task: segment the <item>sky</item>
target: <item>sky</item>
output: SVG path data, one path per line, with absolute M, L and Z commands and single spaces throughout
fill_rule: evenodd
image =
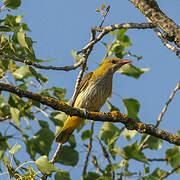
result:
M 104 26 L 115 24 L 135 22 L 148 22 L 144 15 L 127 0 L 123 0 L 119 1 L 115 0 L 104 1 L 99 0 L 88 1 L 80 0 L 76 1 L 64 0 L 30 0 L 23 0 L 20 8 L 16 11 L 11 13 L 19 15 L 25 15 L 23 21 L 27 23 L 32 31 L 28 34 L 37 42 L 34 47 L 37 57 L 41 59 L 57 59 L 48 64 L 56 66 L 72 65 L 74 60 L 71 54 L 71 50 L 79 51 L 88 43 L 90 36 L 90 27 L 97 26 L 101 23 L 101 16 L 94 9 L 99 8 L 103 2 L 107 5 L 111 6 L 110 12 L 105 21 Z M 131 58 L 134 65 L 143 68 L 150 68 L 150 71 L 146 72 L 137 80 L 117 73 L 114 78 L 113 91 L 119 94 L 124 98 L 134 98 L 140 101 L 141 105 L 139 115 L 140 120 L 145 123 L 155 124 L 159 114 L 167 101 L 172 91 L 180 79 L 180 59 L 171 51 L 164 46 L 153 30 L 134 30 L 128 30 L 127 34 L 130 38 L 133 45 L 128 49 L 135 54 L 143 57 L 141 61 L 137 61 L 135 58 Z M 57 71 L 40 71 L 49 78 L 48 87 L 57 86 L 67 89 L 67 99 L 72 96 L 76 79 L 79 69 L 78 70 L 69 72 Z M 175 134 L 179 127 L 180 123 L 179 109 L 180 105 L 180 92 L 177 92 L 173 101 L 169 106 L 167 111 L 159 127 L 172 133 Z M 180 8 L 180 0 L 175 0 L 171 1 L 157 0 L 162 11 L 180 25 L 180 18 L 179 14 Z M 93 61 L 96 61 L 100 63 L 106 52 L 106 50 L 102 43 L 98 42 L 94 47 L 88 61 L 88 71 L 92 71 L 98 67 Z M 113 93 L 111 101 L 125 113 L 125 109 L 120 99 Z M 174 146 L 164 141 L 163 146 L 164 150 Z M 176 175 L 171 175 L 168 179 L 178 179 Z M 109 42 L 109 36 L 102 39 L 105 42 Z M 80 175 L 78 168 L 74 171 Z M 54 151 L 56 148 L 56 143 L 53 147 Z M 102 110 L 108 110 L 105 106 Z M 166 167 L 164 162 L 163 167 Z M 167 169 L 171 170 L 170 166 Z

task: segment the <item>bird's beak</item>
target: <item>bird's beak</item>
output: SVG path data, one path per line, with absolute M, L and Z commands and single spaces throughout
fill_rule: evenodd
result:
M 128 63 L 131 63 L 133 61 L 129 60 L 122 60 L 121 64 L 124 65 Z

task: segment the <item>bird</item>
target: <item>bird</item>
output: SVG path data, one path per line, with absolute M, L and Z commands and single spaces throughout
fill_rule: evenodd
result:
M 72 106 L 89 111 L 94 111 L 98 112 L 104 104 L 109 97 L 111 96 L 112 92 L 112 88 L 113 76 L 116 71 L 124 65 L 133 61 L 129 60 L 124 60 L 120 58 L 115 57 L 111 57 L 104 60 L 103 61 L 99 68 L 92 72 L 86 74 L 84 78 L 81 82 L 78 89 L 77 89 Z M 69 138 L 75 129 L 83 122 L 84 118 L 83 118 L 76 116 L 68 116 L 67 120 L 66 120 L 62 129 L 58 135 L 56 137 L 56 142 L 63 144 L 67 142 Z

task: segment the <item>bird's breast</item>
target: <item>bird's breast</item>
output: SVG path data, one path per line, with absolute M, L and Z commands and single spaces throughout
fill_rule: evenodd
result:
M 83 91 L 78 94 L 80 95 L 78 95 L 74 105 L 75 107 L 84 108 L 90 111 L 99 111 L 106 101 L 109 96 L 111 96 L 112 88 L 112 77 L 108 77 L 110 78 L 98 78 L 94 79 L 94 81 L 91 80 L 87 86 Z

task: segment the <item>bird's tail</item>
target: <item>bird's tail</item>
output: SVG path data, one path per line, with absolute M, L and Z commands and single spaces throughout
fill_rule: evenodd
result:
M 81 124 L 84 119 L 76 116 L 69 116 L 66 121 L 61 131 L 57 136 L 56 138 L 56 142 L 64 144 L 64 143 L 68 141 L 69 138 L 75 129 Z

